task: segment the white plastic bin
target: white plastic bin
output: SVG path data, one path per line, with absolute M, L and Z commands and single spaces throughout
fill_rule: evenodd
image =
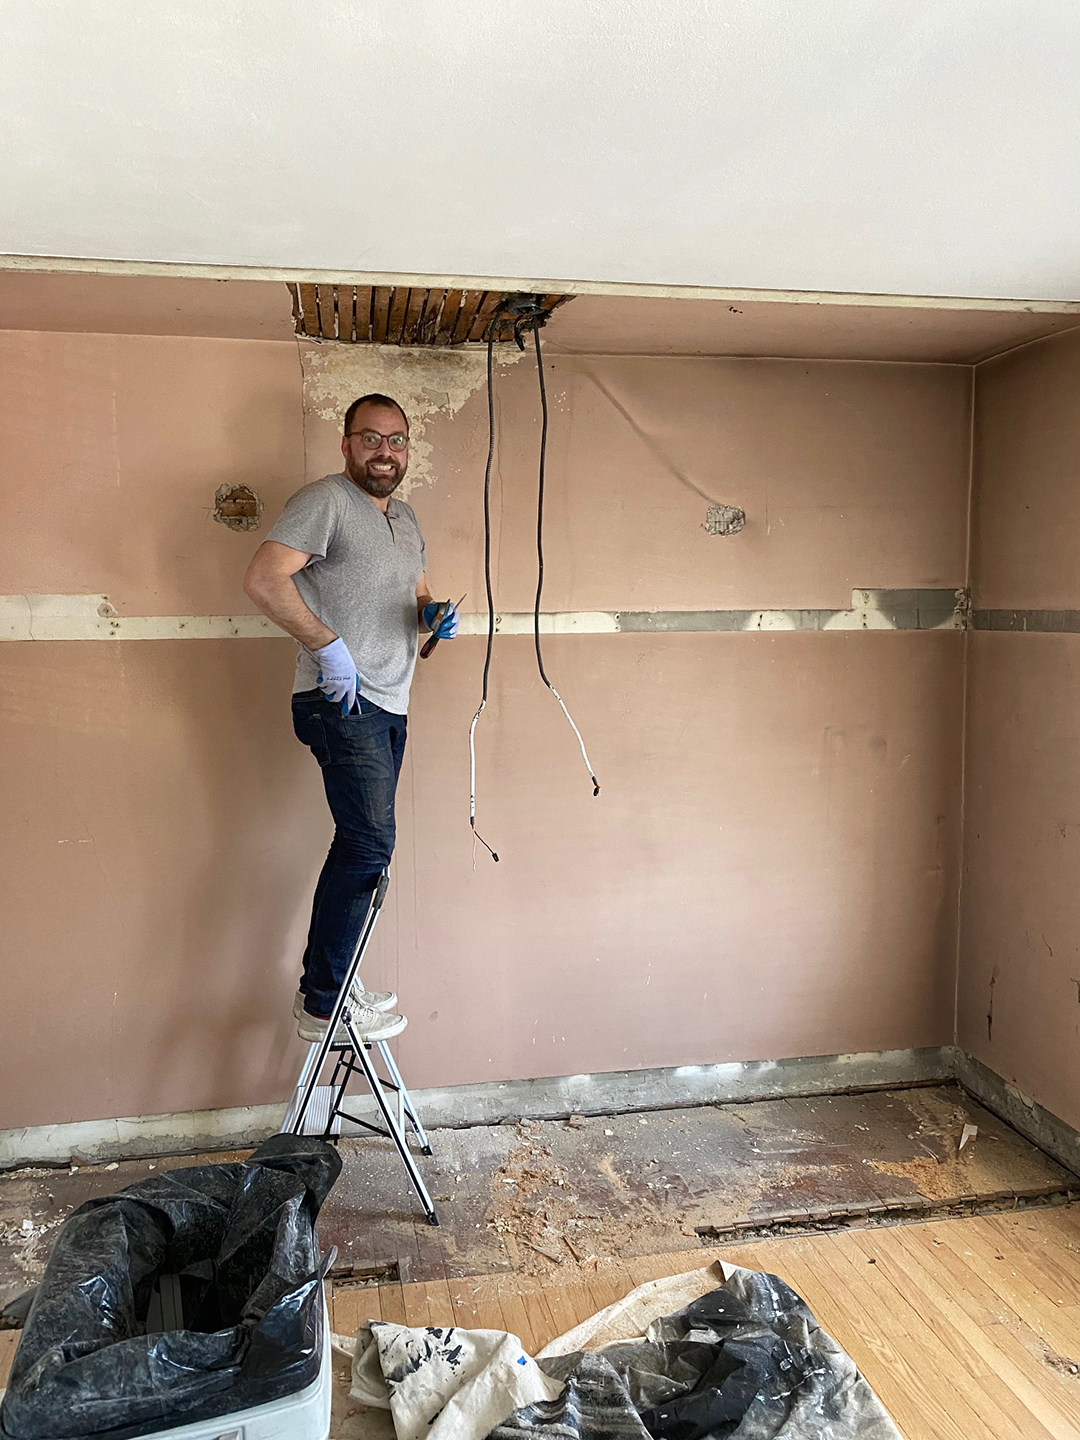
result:
M 324 1286 L 322 1296 L 320 1327 L 321 1361 L 318 1378 L 303 1390 L 279 1400 L 211 1419 L 152 1432 L 139 1440 L 327 1440 L 330 1428 L 333 1371 L 329 1322 Z

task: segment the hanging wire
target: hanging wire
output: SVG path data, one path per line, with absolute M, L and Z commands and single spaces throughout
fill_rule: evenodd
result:
M 600 794 L 600 785 L 595 775 L 581 734 L 564 701 L 546 674 L 542 653 L 540 635 L 540 617 L 544 575 L 543 530 L 546 455 L 548 424 L 548 406 L 538 322 L 533 329 L 542 414 L 538 485 L 537 518 L 537 546 L 538 574 L 534 613 L 534 641 L 539 673 L 543 682 L 557 700 L 577 739 L 586 768 L 592 781 L 594 798 Z M 515 337 L 520 343 L 519 322 L 515 329 Z
M 473 862 L 475 867 L 475 844 L 478 839 L 497 864 L 500 857 L 476 829 L 476 767 L 475 734 L 478 722 L 487 704 L 490 670 L 492 658 L 495 622 L 494 600 L 491 573 L 491 537 L 490 490 L 495 440 L 495 424 L 493 378 L 494 318 L 487 332 L 487 384 L 489 439 L 485 473 L 483 502 L 484 524 L 484 568 L 488 615 L 487 643 L 483 672 L 481 701 L 471 723 L 469 733 L 470 761 L 470 825 L 473 836 Z
M 531 305 L 503 304 L 492 317 L 485 333 L 487 348 L 488 449 L 485 470 L 483 507 L 484 521 L 484 567 L 488 617 L 488 626 L 481 699 L 469 729 L 470 765 L 470 825 L 473 836 L 474 864 L 476 840 L 481 843 L 497 864 L 499 856 L 478 831 L 476 824 L 476 760 L 475 737 L 477 725 L 487 705 L 495 628 L 495 612 L 491 568 L 491 525 L 490 492 L 495 443 L 495 422 L 493 368 L 494 335 L 497 329 L 513 315 L 513 337 L 519 349 L 525 351 L 522 329 L 530 325 L 533 330 L 542 415 L 538 478 L 537 519 L 537 585 L 534 609 L 534 645 L 540 677 L 557 701 L 574 733 L 593 786 L 594 797 L 600 795 L 600 785 L 594 772 L 581 734 L 561 696 L 549 679 L 544 665 L 540 635 L 540 620 L 545 568 L 543 544 L 543 528 L 546 479 L 546 456 L 549 414 L 539 330 L 547 315 L 537 298 Z

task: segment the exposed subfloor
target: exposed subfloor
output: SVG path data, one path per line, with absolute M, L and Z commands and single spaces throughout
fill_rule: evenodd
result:
M 605 1257 L 624 1258 L 676 1251 L 725 1237 L 741 1224 L 832 1223 L 825 1212 L 928 1204 L 928 1216 L 963 1197 L 1007 1204 L 1012 1193 L 1038 1198 L 1078 1189 L 1080 1181 L 953 1085 L 891 1091 L 507 1124 L 432 1131 L 433 1156 L 419 1161 L 442 1220 L 438 1228 L 426 1225 L 390 1141 L 372 1136 L 340 1141 L 344 1170 L 320 1218 L 321 1242 L 339 1246 L 338 1268 L 394 1268 L 400 1280 L 421 1281 L 510 1271 L 556 1279 Z M 114 1192 L 155 1170 L 241 1156 L 223 1153 L 50 1170 L 32 1169 L 0 1176 L 0 1303 L 37 1282 L 61 1220 L 88 1197 Z M 962 1152 L 957 1148 L 966 1122 L 979 1128 Z

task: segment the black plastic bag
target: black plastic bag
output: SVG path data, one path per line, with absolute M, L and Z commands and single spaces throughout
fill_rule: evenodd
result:
M 278 1134 L 260 1145 L 247 1162 L 176 1169 L 141 1181 L 118 1194 L 87 1201 L 64 1223 L 28 1314 L 0 1412 L 0 1434 L 7 1440 L 114 1440 L 227 1414 L 294 1394 L 316 1380 L 321 1362 L 321 1268 L 315 1232 L 316 1215 L 341 1171 L 336 1149 L 317 1138 Z M 178 1277 L 186 1329 L 146 1333 L 154 1285 L 162 1275 Z

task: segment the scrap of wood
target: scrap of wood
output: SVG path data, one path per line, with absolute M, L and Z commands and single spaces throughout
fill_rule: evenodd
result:
M 527 1246 L 555 1263 L 561 1263 L 564 1257 L 560 1254 L 531 1241 L 523 1241 Z
M 965 1123 L 957 1150 L 962 1151 L 968 1143 L 976 1138 L 978 1131 L 978 1127 L 970 1123 Z
M 336 1265 L 330 1270 L 328 1278 L 333 1284 L 338 1285 L 381 1283 L 401 1278 L 399 1261 L 386 1261 L 364 1264 L 346 1264 Z
M 570 1240 L 568 1236 L 564 1235 L 562 1239 L 576 1261 L 583 1262 L 596 1259 L 596 1256 L 577 1246 Z

